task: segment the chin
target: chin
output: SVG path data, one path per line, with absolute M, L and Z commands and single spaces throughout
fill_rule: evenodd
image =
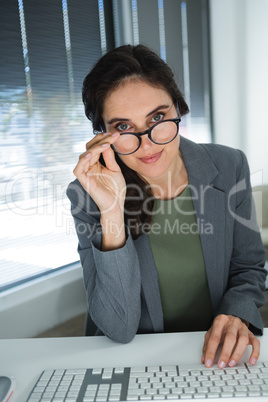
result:
M 166 174 L 165 173 L 167 169 L 163 169 L 163 165 L 158 167 L 156 166 L 151 165 L 144 169 L 140 169 L 136 170 L 137 173 L 146 179 L 156 179 L 164 174 Z

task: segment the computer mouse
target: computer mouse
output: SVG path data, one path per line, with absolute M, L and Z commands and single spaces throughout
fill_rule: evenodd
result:
M 15 385 L 14 378 L 6 376 L 0 376 L 0 402 L 5 402 L 9 401 L 10 398 L 13 393 L 14 389 L 14 383 Z

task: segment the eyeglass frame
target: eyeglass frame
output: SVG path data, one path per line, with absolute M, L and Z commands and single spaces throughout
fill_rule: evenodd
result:
M 148 129 L 142 132 L 134 133 L 136 132 L 124 132 L 120 133 L 120 137 L 122 135 L 133 135 L 138 138 L 139 142 L 139 144 L 137 148 L 133 151 L 128 153 L 124 153 L 118 152 L 114 147 L 112 143 L 111 146 L 116 153 L 120 155 L 129 155 L 134 153 L 140 148 L 141 144 L 141 136 L 148 134 L 148 138 L 154 143 L 158 145 L 164 145 L 169 143 L 173 141 L 177 136 L 179 132 L 179 124 L 181 121 L 181 117 L 178 106 L 177 104 L 177 109 L 178 117 L 172 119 L 162 120 L 158 122 Z M 154 128 L 158 125 L 165 122 L 169 122 L 170 121 L 176 123 L 177 127 L 177 131 L 175 136 L 169 141 L 163 143 L 159 143 L 155 141 L 151 138 L 151 133 Z

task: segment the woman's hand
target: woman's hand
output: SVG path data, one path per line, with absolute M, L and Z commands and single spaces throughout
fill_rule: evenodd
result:
M 96 135 L 93 139 L 86 144 L 86 152 L 80 155 L 79 161 L 73 172 L 84 188 L 91 196 L 98 206 L 102 215 L 111 215 L 120 211 L 123 213 L 126 189 L 126 184 L 120 168 L 115 159 L 114 152 L 111 148 L 111 144 L 115 142 L 119 137 L 119 133 L 112 134 L 106 133 Z M 99 158 L 102 153 L 106 166 L 105 168 L 100 162 Z
M 250 364 L 254 365 L 259 357 L 260 353 L 260 342 L 248 328 L 246 324 L 240 318 L 229 315 L 220 315 L 215 318 L 211 327 L 206 334 L 203 349 L 203 354 L 201 360 L 207 367 L 211 367 L 214 361 L 217 349 L 222 344 L 222 350 L 218 362 L 218 367 L 221 369 L 228 365 L 232 367 L 238 363 L 248 345 L 252 345 L 252 352 L 249 360 Z

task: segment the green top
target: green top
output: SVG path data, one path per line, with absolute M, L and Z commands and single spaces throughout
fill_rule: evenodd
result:
M 177 198 L 169 200 L 155 200 L 152 223 L 149 235 L 149 239 L 158 273 L 159 285 L 164 318 L 164 327 L 166 332 L 203 331 L 208 330 L 213 319 L 212 308 L 199 233 L 202 228 L 202 222 L 197 222 L 189 185 Z

